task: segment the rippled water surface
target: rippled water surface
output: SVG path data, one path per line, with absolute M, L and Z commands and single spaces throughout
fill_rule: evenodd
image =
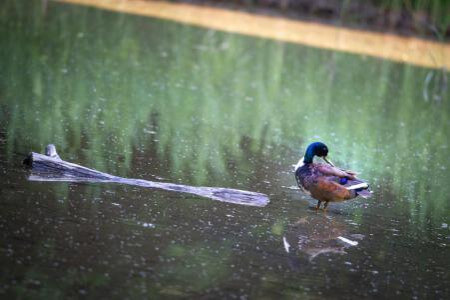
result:
M 7 0 L 0 3 L 0 257 L 1 267 L 0 296 L 47 299 L 76 297 L 103 298 L 214 298 L 265 299 L 393 297 L 443 299 L 450 297 L 450 184 L 450 133 L 448 73 L 440 70 L 425 69 L 379 59 L 315 49 L 302 46 L 196 28 L 171 22 L 49 2 Z M 122 177 L 197 186 L 225 187 L 264 193 L 271 198 L 266 207 L 254 207 L 222 202 L 184 193 L 105 183 L 28 182 L 29 171 L 20 164 L 29 151 L 42 152 L 48 143 L 55 143 L 62 159 Z M 309 142 L 323 140 L 330 147 L 330 156 L 337 165 L 359 171 L 361 177 L 371 182 L 374 197 L 330 205 L 327 214 L 313 210 L 316 202 L 296 189 L 292 168 Z

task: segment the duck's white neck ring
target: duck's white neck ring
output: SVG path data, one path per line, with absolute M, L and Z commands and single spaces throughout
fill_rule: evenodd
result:
M 296 171 L 301 167 L 304 165 L 304 157 L 301 157 L 297 164 L 295 166 L 295 171 Z

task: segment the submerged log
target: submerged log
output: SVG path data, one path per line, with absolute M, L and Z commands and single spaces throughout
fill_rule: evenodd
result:
M 132 179 L 115 176 L 62 160 L 57 153 L 54 145 L 51 144 L 46 147 L 45 155 L 33 152 L 31 152 L 23 162 L 31 167 L 31 173 L 27 179 L 31 181 L 49 181 L 72 182 L 105 183 L 116 183 L 142 187 L 147 188 L 156 188 L 171 191 L 187 193 L 219 201 L 243 205 L 263 207 L 269 203 L 269 199 L 267 195 L 260 193 L 234 189 L 213 187 L 199 187 L 163 182 L 157 182 L 140 179 Z

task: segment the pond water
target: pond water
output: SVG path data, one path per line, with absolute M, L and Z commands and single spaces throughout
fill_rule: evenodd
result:
M 447 71 L 426 69 L 374 58 L 322 50 L 292 44 L 192 27 L 171 22 L 52 2 L 7 0 L 0 3 L 0 255 L 1 267 L 0 296 L 11 298 L 196 298 L 259 299 L 332 298 L 425 298 L 442 299 L 450 297 L 450 152 L 450 96 Z M 35 182 L 27 180 L 29 173 L 21 164 L 28 151 L 42 152 L 48 143 L 54 143 L 63 159 L 118 176 L 187 185 L 226 187 L 268 194 L 271 202 L 263 208 L 221 202 L 184 193 L 106 183 Z M 315 201 L 296 189 L 293 168 L 307 145 L 317 140 L 326 142 L 335 165 L 360 171 L 360 176 L 370 182 L 374 197 L 330 205 L 327 213 L 314 211 Z

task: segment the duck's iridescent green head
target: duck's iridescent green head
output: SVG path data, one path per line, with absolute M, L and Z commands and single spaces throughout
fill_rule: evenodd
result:
M 309 145 L 306 150 L 303 163 L 304 162 L 305 164 L 312 163 L 313 161 L 314 156 L 322 157 L 323 158 L 328 162 L 325 158 L 327 156 L 328 152 L 328 148 L 324 143 L 318 142 L 314 142 Z

